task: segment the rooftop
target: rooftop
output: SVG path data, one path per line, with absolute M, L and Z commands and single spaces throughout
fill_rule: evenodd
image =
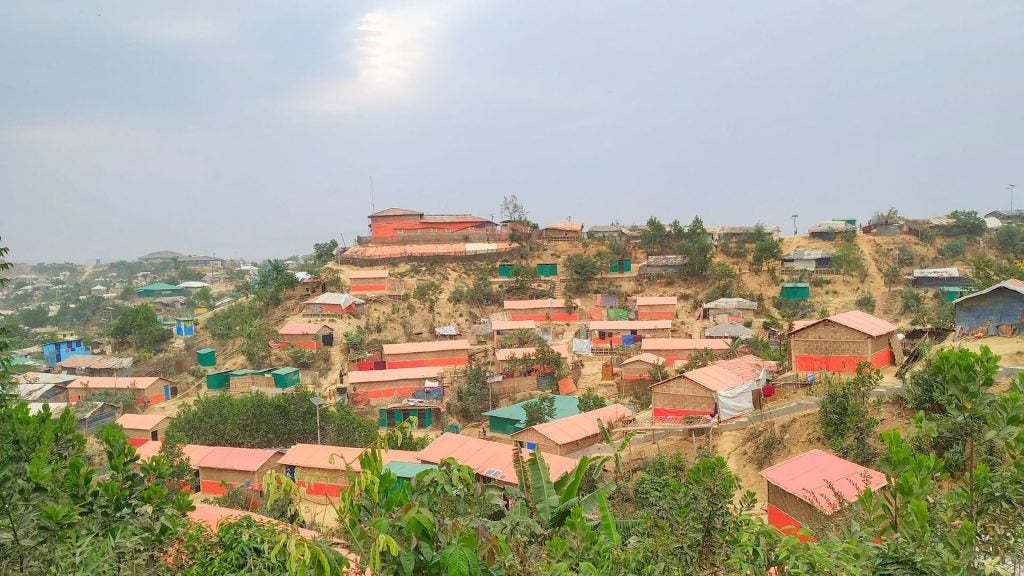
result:
M 754 331 L 740 324 L 732 322 L 728 322 L 718 324 L 708 329 L 706 332 L 707 337 L 720 338 L 749 338 L 754 335 Z
M 759 303 L 742 298 L 719 298 L 719 299 L 703 304 L 704 309 L 743 309 L 756 310 Z
M 93 377 L 81 377 L 68 384 L 68 389 L 80 389 L 84 388 L 101 389 L 137 389 L 142 390 L 147 388 L 158 381 L 163 379 L 159 377 Z
M 506 484 L 518 484 L 518 476 L 515 469 L 514 448 L 510 445 L 468 436 L 450 433 L 444 433 L 419 452 L 419 458 L 422 462 L 437 464 L 447 458 L 452 458 L 459 463 L 475 470 L 477 474 L 500 481 Z M 556 480 L 576 467 L 576 460 L 560 456 L 545 454 L 544 460 L 549 470 L 549 475 L 552 480 Z M 522 449 L 522 459 L 528 460 L 533 451 Z
M 536 425 L 515 433 L 513 437 L 522 434 L 528 430 L 536 431 L 557 444 L 566 444 L 590 437 L 600 433 L 598 422 L 606 426 L 633 416 L 633 411 L 621 404 L 613 404 L 604 407 Z
M 545 229 L 573 232 L 582 232 L 584 227 L 582 223 L 578 222 L 556 222 L 548 225 Z
M 360 305 L 366 302 L 347 293 L 335 293 L 327 292 L 311 298 L 305 301 L 304 304 L 323 304 L 338 305 L 346 308 L 353 304 Z
M 579 400 L 576 396 L 553 395 L 554 401 L 555 414 L 553 420 L 568 417 L 579 413 Z M 525 421 L 526 413 L 522 406 L 532 400 L 528 400 L 504 407 L 491 410 L 483 413 L 484 416 L 500 418 L 520 422 Z
M 278 462 L 281 465 L 341 471 L 350 468 L 356 472 L 362 471 L 358 458 L 367 449 L 363 448 L 326 445 L 296 444 L 285 453 Z M 419 463 L 418 452 L 401 450 L 383 450 L 381 454 L 382 461 L 386 463 L 396 461 Z
M 971 293 L 956 300 L 952 303 L 956 304 L 969 299 L 981 296 L 988 293 L 1001 288 L 1005 288 L 1024 295 L 1024 281 L 1016 279 L 1009 279 L 979 291 Z
M 656 255 L 652 256 L 649 256 L 644 264 L 648 266 L 682 266 L 685 262 L 685 258 L 680 255 Z
M 278 334 L 285 335 L 310 335 L 317 334 L 321 329 L 326 328 L 331 331 L 330 327 L 324 324 L 316 323 L 287 323 L 278 330 Z
M 350 270 L 346 272 L 349 279 L 368 279 L 389 278 L 389 270 L 385 269 L 370 269 L 368 270 Z
M 798 250 L 795 250 L 782 256 L 782 260 L 786 261 L 797 260 L 816 260 L 826 258 L 831 258 L 834 254 L 834 250 L 814 249 L 802 249 Z
M 629 358 L 621 363 L 621 365 L 625 365 L 634 363 L 641 362 L 653 365 L 658 364 L 665 364 L 665 359 L 652 353 L 646 353 L 646 352 Z
M 492 331 L 517 330 L 536 330 L 536 321 L 532 320 L 495 320 L 491 322 Z
M 443 367 L 416 367 L 412 368 L 400 368 L 380 370 L 354 371 L 348 373 L 349 382 L 352 384 L 360 384 L 401 380 L 421 379 L 423 380 L 439 378 L 443 373 Z
M 672 325 L 672 320 L 596 320 L 588 322 L 589 330 L 642 330 L 665 329 L 671 329 Z
M 215 446 L 199 461 L 195 465 L 201 468 L 210 468 L 248 472 L 256 472 L 272 458 L 278 455 L 278 451 L 266 449 L 243 448 Z
M 459 340 L 447 340 L 423 342 L 388 344 L 383 344 L 382 349 L 384 355 L 422 353 L 446 351 L 469 350 L 470 346 L 469 342 L 463 338 Z
M 655 305 L 676 305 L 678 301 L 678 298 L 674 296 L 638 296 L 636 299 L 636 306 Z
M 565 300 L 550 298 L 548 299 L 520 300 L 505 300 L 502 307 L 506 310 L 522 310 L 527 309 L 550 308 L 565 309 Z M 577 299 L 574 304 L 579 305 L 579 301 Z
M 141 414 L 124 414 L 115 421 L 125 429 L 142 430 L 152 430 L 171 417 L 166 415 L 156 414 L 149 415 Z
M 752 355 L 746 355 L 733 359 L 717 361 L 708 366 L 685 372 L 683 376 L 709 390 L 716 391 L 725 391 L 759 378 L 763 372 L 768 373 L 777 371 L 778 366 L 775 362 L 767 361 Z
M 707 348 L 713 350 L 727 350 L 729 347 L 729 343 L 723 339 L 715 338 L 706 338 L 702 339 L 688 338 L 644 338 L 641 344 L 642 351 L 677 350 L 699 350 Z
M 889 322 L 867 313 L 859 310 L 853 310 L 831 316 L 799 326 L 795 323 L 791 334 L 817 324 L 828 321 L 836 323 L 873 337 L 880 336 L 897 331 L 897 327 Z
M 808 503 L 827 514 L 834 512 L 843 503 L 835 502 L 837 495 L 848 502 L 854 501 L 865 488 L 877 490 L 887 485 L 887 481 L 883 473 L 865 467 L 818 449 L 814 449 L 761 471 L 761 475 L 767 481 Z
M 405 215 L 414 216 L 421 216 L 424 214 L 418 211 L 399 208 L 388 208 L 371 214 L 370 217 L 399 216 L 407 216 Z

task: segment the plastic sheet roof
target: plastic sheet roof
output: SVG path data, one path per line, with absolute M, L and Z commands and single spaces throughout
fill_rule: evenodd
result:
M 674 296 L 638 296 L 636 299 L 636 306 L 655 305 L 676 305 L 678 301 L 678 298 Z
M 352 384 L 360 384 L 415 379 L 434 379 L 439 377 L 443 372 L 443 367 L 414 367 L 412 368 L 399 368 L 380 370 L 352 371 L 348 373 L 349 382 Z

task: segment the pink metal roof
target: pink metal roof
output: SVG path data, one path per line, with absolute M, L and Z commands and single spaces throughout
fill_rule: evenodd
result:
M 762 370 L 770 374 L 778 369 L 777 363 L 770 361 L 766 361 L 752 355 L 746 355 L 733 359 L 718 361 L 706 367 L 692 370 L 685 373 L 685 377 L 695 382 L 705 388 L 716 392 L 728 390 L 741 385 L 759 377 Z
M 146 461 L 153 456 L 158 454 L 162 446 L 162 441 L 154 441 L 150 440 L 140 446 L 136 447 L 136 452 L 140 462 Z
M 331 329 L 327 326 L 319 323 L 289 323 L 281 327 L 278 331 L 279 334 L 284 335 L 313 335 L 318 333 L 321 329 L 326 327 L 329 331 Z
M 147 388 L 159 380 L 164 380 L 158 377 L 93 377 L 82 377 L 68 384 L 68 388 L 114 389 L 127 389 L 134 388 L 142 390 Z
M 348 373 L 350 384 L 356 384 L 382 382 L 413 379 L 437 379 L 443 372 L 443 367 L 415 367 L 411 368 L 402 368 L 379 370 L 353 371 Z
M 665 364 L 665 359 L 652 353 L 647 353 L 645 352 L 630 358 L 622 362 L 621 365 L 625 365 L 634 363 L 641 362 L 653 365 L 658 364 Z
M 182 453 L 192 468 L 197 468 L 200 460 L 214 448 L 209 446 L 188 444 L 181 446 Z M 149 441 L 136 449 L 140 461 L 144 461 L 159 453 L 162 447 L 162 441 Z
M 565 310 L 565 300 L 551 298 L 549 299 L 519 300 L 505 300 L 502 307 L 506 310 L 514 310 L 533 309 L 548 308 Z M 575 304 L 579 305 L 578 299 Z
M 583 223 L 577 222 L 556 222 L 548 225 L 546 228 L 548 229 L 565 231 L 576 232 L 582 232 L 584 227 Z
M 771 483 L 817 508 L 828 515 L 839 507 L 833 489 L 845 500 L 851 503 L 867 486 L 876 491 L 888 484 L 883 473 L 864 467 L 819 449 L 814 449 L 761 471 L 761 476 Z
M 603 321 L 589 321 L 589 328 L 592 330 L 633 330 L 656 329 L 671 329 L 672 325 L 672 320 L 605 320 Z
M 706 349 L 717 350 L 726 350 L 730 347 L 726 339 L 709 339 L 677 338 L 644 338 L 641 344 L 641 351 L 689 351 Z
M 445 340 L 424 342 L 389 344 L 384 344 L 382 348 L 385 356 L 396 354 L 404 354 L 434 352 L 445 351 L 469 350 L 470 346 L 469 342 L 464 339 L 459 340 Z
M 355 471 L 359 471 L 358 456 L 363 453 L 364 448 L 358 448 L 327 445 L 297 444 L 290 448 L 286 454 L 278 461 L 279 464 L 307 468 L 314 468 L 326 470 L 345 470 L 348 463 Z
M 794 322 L 794 328 L 792 332 L 796 332 L 818 323 L 826 321 L 830 321 L 847 327 L 872 337 L 880 336 L 897 331 L 897 326 L 875 316 L 859 310 L 853 310 L 830 316 L 827 318 L 801 326 L 797 328 Z
M 673 296 L 638 296 L 636 300 L 636 306 L 655 305 L 676 305 L 678 301 L 677 297 Z
M 278 455 L 277 450 L 229 447 L 215 446 L 195 465 L 200 468 L 209 468 L 250 472 L 258 471 L 263 466 L 272 458 Z
M 115 421 L 125 429 L 138 430 L 152 430 L 170 417 L 167 416 L 154 414 L 150 415 L 140 414 L 124 414 Z
M 437 464 L 447 458 L 453 458 L 458 462 L 473 469 L 480 475 L 489 477 L 507 484 L 518 484 L 518 477 L 515 469 L 513 456 L 514 448 L 510 445 L 452 433 L 444 433 L 419 452 L 419 459 L 424 463 Z M 577 461 L 566 457 L 545 454 L 544 459 L 549 469 L 551 479 L 555 480 L 576 467 Z M 522 454 L 523 460 L 528 460 L 532 451 L 523 449 Z
M 495 320 L 491 322 L 492 330 L 497 331 L 526 329 L 527 330 L 536 330 L 536 322 L 533 320 Z
M 414 244 L 383 245 L 369 246 L 352 246 L 345 250 L 344 255 L 353 257 L 369 259 L 387 258 L 400 256 L 457 255 L 462 255 L 482 250 L 497 252 L 504 252 L 516 247 L 514 243 L 501 241 L 503 242 L 479 243 Z M 481 249 L 480 246 L 487 246 Z
M 533 426 L 512 434 L 513 439 L 531 429 L 543 435 L 556 444 L 567 444 L 599 434 L 598 420 L 607 425 L 620 421 L 633 415 L 633 411 L 620 404 L 613 404 L 601 408 Z
M 350 270 L 346 272 L 349 279 L 368 279 L 389 278 L 389 271 L 386 269 L 372 269 L 370 270 Z
M 194 510 L 187 513 L 190 520 L 204 525 L 211 529 L 215 529 L 221 522 L 235 520 L 242 517 L 248 517 L 259 522 L 279 526 L 285 526 L 282 522 L 251 512 L 196 502 Z M 320 537 L 317 532 L 302 528 L 296 528 L 300 536 L 309 539 Z

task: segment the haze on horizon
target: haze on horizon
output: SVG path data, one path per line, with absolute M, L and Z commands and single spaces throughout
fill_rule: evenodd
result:
M 372 206 L 497 217 L 502 196 L 516 193 L 535 222 L 642 223 L 651 215 L 687 222 L 698 213 L 708 225 L 769 224 L 791 231 L 790 214 L 800 214 L 800 228 L 834 217 L 866 218 L 893 205 L 909 216 L 934 216 L 960 208 L 984 211 L 1009 208 L 1008 183 L 1019 183 L 1024 155 L 1024 3 L 1011 1 L 816 2 L 471 2 L 446 2 L 171 3 L 11 2 L 0 7 L 0 237 L 15 261 L 79 261 L 130 259 L 157 249 L 249 259 L 309 252 L 316 241 L 364 234 Z

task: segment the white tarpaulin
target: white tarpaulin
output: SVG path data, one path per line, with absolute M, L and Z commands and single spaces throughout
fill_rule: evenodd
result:
M 588 340 L 573 338 L 572 344 L 573 352 L 578 355 L 584 355 L 588 356 L 592 355 L 592 341 Z
M 749 411 L 753 410 L 752 394 L 752 390 L 763 387 L 765 382 L 766 375 L 763 371 L 760 377 L 755 379 L 750 380 L 730 389 L 716 392 L 716 398 L 719 409 L 719 416 L 720 420 L 727 420 Z

